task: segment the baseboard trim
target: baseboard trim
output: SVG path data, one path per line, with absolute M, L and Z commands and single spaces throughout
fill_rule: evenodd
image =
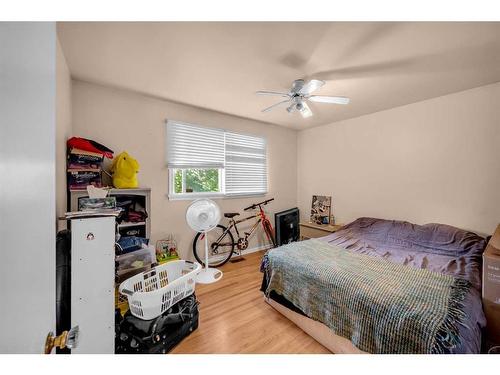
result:
M 242 255 L 248 254 L 260 251 L 264 251 L 272 248 L 274 246 L 270 245 L 265 245 L 267 246 L 249 248 L 243 251 L 242 250 Z M 232 256 L 236 256 L 238 255 L 234 255 Z

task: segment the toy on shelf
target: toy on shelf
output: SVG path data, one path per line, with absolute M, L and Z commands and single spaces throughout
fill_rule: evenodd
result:
M 166 239 L 158 240 L 156 243 L 156 254 L 157 261 L 160 265 L 165 262 L 179 258 L 177 251 L 177 244 L 173 236 L 174 235 L 168 235 Z
M 140 167 L 138 162 L 126 152 L 121 152 L 115 159 L 112 165 L 111 170 L 112 176 L 112 180 L 114 187 L 119 188 L 137 188 L 138 186 L 137 174 Z

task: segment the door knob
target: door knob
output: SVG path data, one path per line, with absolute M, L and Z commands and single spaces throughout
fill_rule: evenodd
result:
M 50 354 L 55 346 L 61 349 L 67 348 L 71 349 L 77 347 L 79 340 L 79 326 L 75 326 L 68 331 L 63 331 L 59 336 L 54 336 L 54 332 L 49 332 L 46 339 L 45 346 L 45 354 Z

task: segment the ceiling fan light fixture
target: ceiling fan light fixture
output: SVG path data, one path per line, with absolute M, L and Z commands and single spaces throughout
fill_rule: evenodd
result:
M 325 83 L 324 81 L 313 79 L 307 82 L 299 78 L 292 83 L 292 87 L 289 93 L 285 93 L 273 91 L 262 90 L 255 93 L 259 95 L 272 95 L 287 98 L 262 110 L 262 112 L 267 112 L 283 104 L 290 104 L 286 109 L 288 113 L 291 113 L 297 111 L 305 118 L 311 117 L 313 114 L 306 101 L 335 104 L 349 104 L 349 98 L 345 97 L 314 95 L 310 95 L 315 91 L 322 87 Z
M 296 80 L 292 83 L 292 87 L 291 92 L 292 94 L 300 91 L 303 87 L 305 85 L 305 81 L 303 79 L 299 79 L 297 80 Z
M 308 118 L 314 115 L 313 114 L 313 113 L 307 104 L 302 102 L 300 103 L 301 105 L 300 114 L 301 114 L 303 118 Z

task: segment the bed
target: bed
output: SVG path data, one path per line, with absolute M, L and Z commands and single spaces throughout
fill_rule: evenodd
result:
M 481 257 L 487 242 L 485 238 L 474 233 L 443 224 L 416 225 L 408 222 L 366 218 L 359 218 L 336 232 L 320 239 L 309 240 L 272 249 L 264 256 L 261 268 L 264 274 L 261 290 L 265 293 L 265 301 L 334 353 L 479 353 L 481 346 L 481 330 L 486 324 L 481 301 Z

